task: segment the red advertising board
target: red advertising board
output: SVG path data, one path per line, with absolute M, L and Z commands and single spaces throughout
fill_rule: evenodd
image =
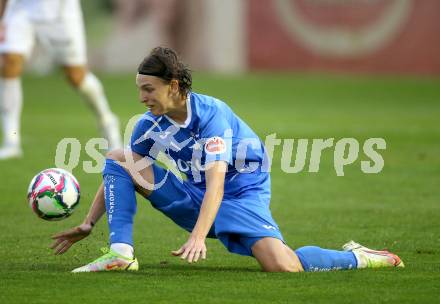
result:
M 264 1 L 248 0 L 247 7 L 248 66 L 252 69 L 307 70 L 328 70 L 358 72 L 406 73 L 425 74 L 440 74 L 440 1 L 436 0 L 268 0 Z

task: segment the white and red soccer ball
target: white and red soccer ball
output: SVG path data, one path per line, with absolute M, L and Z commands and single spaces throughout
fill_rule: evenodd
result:
M 56 168 L 52 168 L 41 171 L 33 178 L 29 186 L 27 196 L 29 204 L 32 209 L 40 218 L 51 221 L 60 220 L 69 217 L 79 203 L 80 197 L 80 188 L 77 179 L 70 173 L 62 169 Z

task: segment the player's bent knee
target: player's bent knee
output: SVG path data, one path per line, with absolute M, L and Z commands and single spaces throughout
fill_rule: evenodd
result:
M 3 54 L 2 58 L 1 75 L 4 78 L 16 78 L 21 76 L 22 72 L 24 59 L 22 55 L 18 54 L 14 54 L 8 53 L 7 54 Z
M 108 159 L 116 161 L 124 168 L 131 177 L 136 186 L 136 190 L 144 196 L 146 197 L 151 194 L 151 189 L 154 184 L 154 174 L 150 163 L 147 163 L 145 159 L 140 155 L 130 150 L 124 149 L 116 149 L 111 151 L 107 152 L 106 157 Z M 146 163 L 140 163 L 144 161 Z
M 64 69 L 65 74 L 67 78 L 67 79 L 72 86 L 76 88 L 80 86 L 82 83 L 86 75 L 87 71 L 86 67 L 84 66 L 65 66 Z
M 127 166 L 132 165 L 139 161 L 143 159 L 144 158 L 140 155 L 130 150 L 119 148 L 117 149 L 111 150 L 106 153 L 106 158 L 120 162 Z M 148 166 L 143 166 L 146 167 Z
M 259 260 L 259 262 L 264 272 L 302 272 L 303 270 L 302 265 L 298 264 L 295 260 L 288 256 L 283 254 L 279 254 L 279 255 L 269 257 L 269 259 L 263 261 Z
M 253 245 L 252 250 L 254 256 L 262 267 L 263 271 L 270 272 L 300 272 L 304 270 L 299 259 L 296 255 L 293 250 L 292 250 L 280 240 L 275 238 L 269 237 L 265 237 L 260 240 Z
M 118 161 L 125 161 L 125 158 L 124 149 L 113 149 L 115 150 L 108 151 L 106 154 L 106 158 Z

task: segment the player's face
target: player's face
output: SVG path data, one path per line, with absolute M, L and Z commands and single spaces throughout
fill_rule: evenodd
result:
M 158 77 L 154 76 L 137 74 L 136 79 L 136 84 L 139 90 L 139 98 L 142 103 L 146 105 L 153 115 L 162 115 L 167 113 L 174 109 L 174 101 L 173 97 L 175 94 L 171 84 L 168 84 Z

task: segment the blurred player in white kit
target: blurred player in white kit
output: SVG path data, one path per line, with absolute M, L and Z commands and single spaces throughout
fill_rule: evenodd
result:
M 0 55 L 2 59 L 0 78 L 0 114 L 3 132 L 3 143 L 0 147 L 0 160 L 22 156 L 20 133 L 20 119 L 22 107 L 22 97 L 21 76 L 24 62 L 31 54 L 34 45 L 37 40 L 53 58 L 55 62 L 63 67 L 66 77 L 73 87 L 78 90 L 96 114 L 102 134 L 108 140 L 109 150 L 122 147 L 118 119 L 111 111 L 101 83 L 87 68 L 85 33 L 82 13 L 79 0 L 0 0 Z

